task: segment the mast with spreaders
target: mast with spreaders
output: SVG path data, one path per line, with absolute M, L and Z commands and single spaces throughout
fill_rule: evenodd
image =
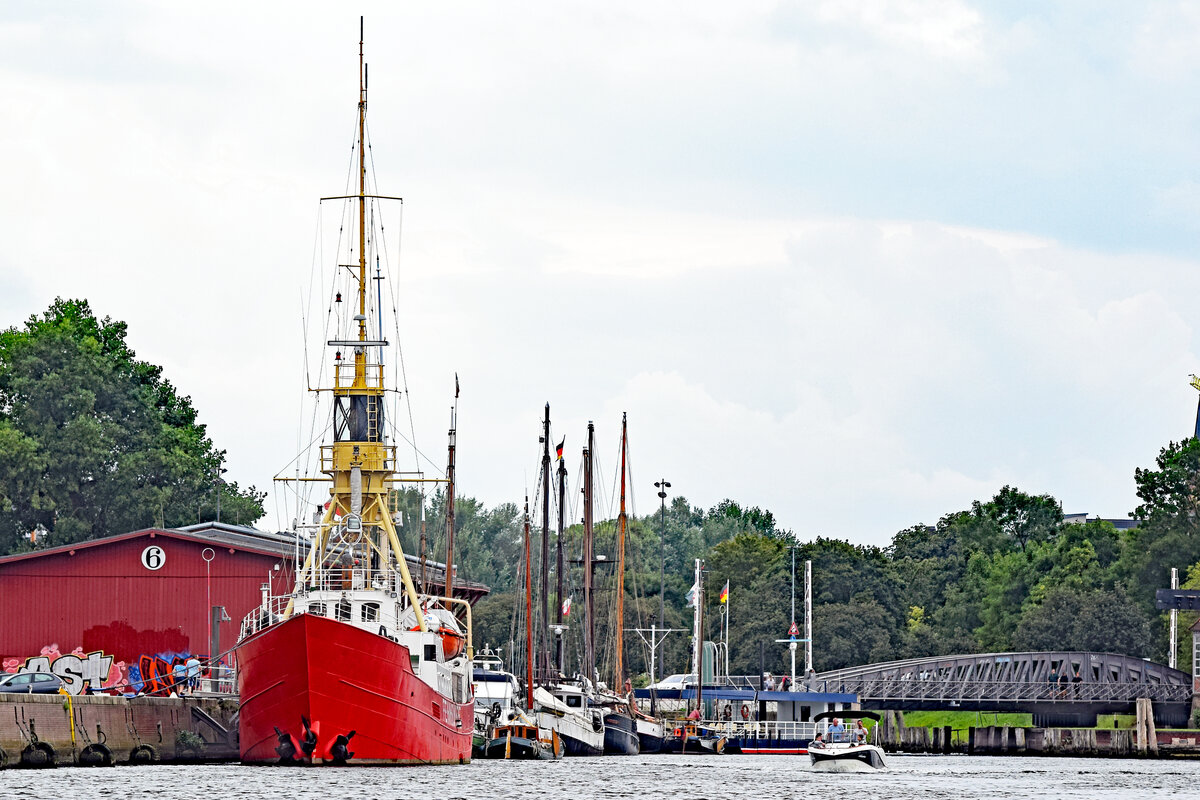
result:
M 627 441 L 627 416 L 623 411 L 621 443 L 621 468 L 620 501 L 618 524 L 617 577 L 616 596 L 614 689 L 619 692 L 623 691 L 624 683 L 623 652 L 623 629 L 625 550 L 625 542 L 627 526 L 626 501 L 626 463 Z
M 333 480 L 329 499 L 300 575 L 301 585 L 320 586 L 323 571 L 330 568 L 333 539 L 340 536 L 345 551 L 361 558 L 362 571 L 368 584 L 377 579 L 386 581 L 393 570 L 399 573 L 402 590 L 415 612 L 416 624 L 423 633 L 427 629 L 418 592 L 414 584 L 387 503 L 395 466 L 395 447 L 386 444 L 384 410 L 385 385 L 382 358 L 371 364 L 371 352 L 381 353 L 388 344 L 387 340 L 368 340 L 366 199 L 399 199 L 366 193 L 365 122 L 367 107 L 367 71 L 364 59 L 362 22 L 360 18 L 359 86 L 357 159 L 358 194 L 324 199 L 358 200 L 358 264 L 350 267 L 357 274 L 357 338 L 346 340 L 331 340 L 326 343 L 335 348 L 333 392 L 333 445 L 321 445 L 321 471 Z M 354 357 L 351 366 L 342 357 L 342 349 L 351 349 Z M 292 613 L 290 604 L 284 615 Z
M 583 451 L 584 471 L 584 487 L 583 552 L 585 611 L 586 615 L 584 635 L 585 647 L 585 676 L 589 682 L 596 682 L 596 669 L 594 626 L 595 617 L 593 591 L 594 546 L 593 533 L 593 469 L 592 454 L 594 450 L 594 424 L 589 420 L 587 446 Z
M 562 453 L 565 442 L 565 436 L 558 448 L 558 467 L 557 471 L 558 483 L 558 520 L 556 542 L 556 590 L 557 608 L 556 621 L 558 632 L 556 636 L 556 668 L 560 674 L 565 671 L 563 634 L 564 610 L 564 571 L 565 567 L 564 534 L 566 483 L 567 471 Z
M 551 673 L 551 661 L 548 632 L 549 628 L 549 523 L 550 501 L 550 407 L 547 401 L 545 408 L 542 442 L 543 446 L 542 471 L 542 531 L 540 584 L 541 614 L 538 632 L 540 644 L 538 655 L 539 664 L 543 680 L 548 680 Z

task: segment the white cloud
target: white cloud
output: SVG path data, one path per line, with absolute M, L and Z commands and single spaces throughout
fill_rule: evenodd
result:
M 440 464 L 453 372 L 463 377 L 459 472 L 464 490 L 492 503 L 516 498 L 535 468 L 538 421 L 546 399 L 574 454 L 591 417 L 611 451 L 620 410 L 629 410 L 642 497 L 663 474 L 699 506 L 727 497 L 772 509 L 786 527 L 874 542 L 985 497 L 1005 483 L 1056 494 L 1071 508 L 1116 515 L 1133 507 L 1132 475 L 1166 440 L 1189 432 L 1194 398 L 1185 383 L 1200 345 L 1189 300 L 1199 292 L 1191 175 L 1200 161 L 1185 107 L 1197 77 L 1183 62 L 1192 13 L 1162 5 L 1142 15 L 1134 56 L 1108 48 L 1121 25 L 1097 23 L 1080 34 L 1073 13 L 1033 12 L 1014 20 L 967 2 L 878 4 L 841 2 L 787 8 L 772 4 L 529 4 L 367 8 L 372 128 L 381 191 L 405 195 L 403 255 L 394 273 L 415 423 L 423 451 Z M 354 111 L 357 28 L 353 17 L 312 4 L 281 17 L 267 10 L 145 5 L 114 12 L 97 7 L 0 22 L 0 165 L 11 190 L 0 197 L 5 233 L 0 325 L 17 324 L 59 295 L 89 298 L 97 312 L 129 321 L 132 345 L 194 399 L 215 440 L 230 453 L 231 478 L 265 487 L 302 442 L 300 316 L 314 243 L 315 198 L 342 190 Z

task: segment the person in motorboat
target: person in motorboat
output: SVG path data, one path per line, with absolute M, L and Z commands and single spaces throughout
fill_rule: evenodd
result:
M 868 730 L 861 719 L 857 719 L 854 732 L 855 734 L 855 740 L 859 743 L 866 743 L 868 740 Z
M 808 745 L 809 749 L 815 748 L 820 749 L 826 746 L 823 733 L 818 732 L 813 740 Z
M 829 741 L 834 742 L 840 742 L 845 741 L 846 728 L 839 718 L 834 718 L 828 729 Z

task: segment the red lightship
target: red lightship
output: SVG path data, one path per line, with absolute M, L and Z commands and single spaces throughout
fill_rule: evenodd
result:
M 327 346 L 334 350 L 332 381 L 332 443 L 321 445 L 320 470 L 332 483 L 323 515 L 312 527 L 312 538 L 297 555 L 305 558 L 289 594 L 274 597 L 265 586 L 262 605 L 244 619 L 237 648 L 240 750 L 242 762 L 298 764 L 460 764 L 469 761 L 474 713 L 470 674 L 470 607 L 452 596 L 449 566 L 443 598 L 417 592 L 398 536 L 388 497 L 398 481 L 395 446 L 387 444 L 383 355 L 388 345 L 375 321 L 382 303 L 367 290 L 368 280 L 382 280 L 376 246 L 374 202 L 393 199 L 367 193 L 366 144 L 366 74 L 360 41 L 357 163 L 358 193 L 333 199 L 347 201 L 357 218 L 357 249 L 349 248 L 354 263 L 338 264 L 338 277 L 357 304 L 342 313 L 342 292 L 337 292 L 330 319 L 341 328 Z M 376 275 L 368 277 L 367 264 L 374 254 Z M 451 469 L 453 475 L 454 433 L 451 429 Z

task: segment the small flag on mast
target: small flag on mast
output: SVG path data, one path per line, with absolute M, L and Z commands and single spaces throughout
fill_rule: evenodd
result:
M 563 452 L 565 444 L 565 435 L 562 441 L 556 446 L 557 458 L 560 462 L 563 458 Z
M 723 604 L 727 603 L 729 595 L 729 591 L 730 585 L 728 579 L 721 593 L 719 598 L 719 602 Z
M 698 593 L 698 584 L 694 583 L 688 592 L 686 597 L 687 601 L 687 607 L 695 607 Z
M 567 597 L 562 604 L 562 613 L 564 618 L 569 617 L 571 606 L 571 598 Z

